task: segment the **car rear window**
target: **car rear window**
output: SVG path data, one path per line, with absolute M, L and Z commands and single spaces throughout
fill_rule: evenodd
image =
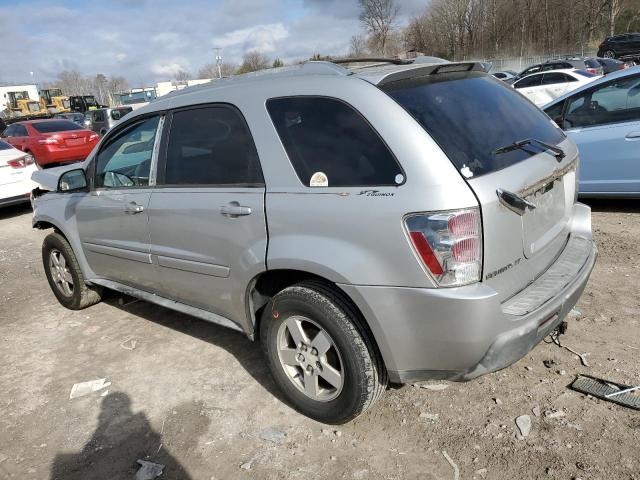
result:
M 404 182 L 404 176 L 400 167 L 395 158 L 380 137 L 362 115 L 349 105 L 337 99 L 322 97 L 287 97 L 267 100 L 267 108 L 289 158 L 299 178 L 304 185 L 317 187 L 326 186 L 332 187 L 397 185 Z
M 111 118 L 114 120 L 119 120 L 127 114 L 131 112 L 133 108 L 121 108 L 119 109 L 115 109 L 111 111 Z
M 600 66 L 599 62 L 595 59 L 586 59 L 584 63 L 585 63 L 587 67 L 592 68 L 599 68 Z
M 0 150 L 9 150 L 13 148 L 11 145 L 4 141 L 0 140 Z
M 587 70 L 583 70 L 579 69 L 581 70 L 576 70 L 573 72 L 582 76 L 591 78 L 592 77 L 596 77 L 597 75 L 591 73 L 586 71 Z
M 494 153 L 496 149 L 524 139 L 533 138 L 554 145 L 563 141 L 565 137 L 561 130 L 554 125 L 544 113 L 510 87 L 486 74 L 479 72 L 458 72 L 422 76 L 391 82 L 382 86 L 382 90 L 396 100 L 433 138 L 466 178 L 475 177 L 500 170 L 529 158 L 531 154 L 521 150 L 514 150 L 504 153 Z
M 57 132 L 84 129 L 80 125 L 68 120 L 57 120 L 53 121 L 34 122 L 31 124 L 34 129 L 40 133 L 50 133 Z

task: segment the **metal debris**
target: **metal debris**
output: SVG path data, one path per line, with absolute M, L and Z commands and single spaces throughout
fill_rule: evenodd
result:
M 640 410 L 640 386 L 636 387 L 632 387 L 625 385 L 586 375 L 578 375 L 574 381 L 569 387 L 574 390 L 600 399 L 610 401 L 629 408 Z
M 583 366 L 588 367 L 590 366 L 587 361 L 584 354 L 578 352 L 570 347 L 566 345 L 561 344 L 558 333 L 554 331 L 549 336 L 551 337 L 552 343 L 556 344 L 558 347 L 563 348 L 567 350 L 577 356 L 578 356 Z
M 135 480 L 152 480 L 162 475 L 163 469 L 166 467 L 163 465 L 139 459 L 137 463 L 141 465 L 140 469 L 136 473 Z

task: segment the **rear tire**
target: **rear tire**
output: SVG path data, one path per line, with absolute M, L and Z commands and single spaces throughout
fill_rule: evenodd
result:
M 284 289 L 273 297 L 263 312 L 260 331 L 260 340 L 268 360 L 271 372 L 276 382 L 293 407 L 303 414 L 323 423 L 340 424 L 350 421 L 370 408 L 385 391 L 388 381 L 387 373 L 380 356 L 360 316 L 347 299 L 325 283 L 317 281 L 305 281 Z
M 43 264 L 49 285 L 59 302 L 68 309 L 79 310 L 98 303 L 102 297 L 102 287 L 89 287 L 85 282 L 85 279 L 71 246 L 65 238 L 58 233 L 52 233 L 45 237 L 42 248 Z
M 614 51 L 612 50 L 608 50 L 604 52 L 603 57 L 606 58 L 611 59 L 615 59 L 616 57 L 616 55 Z

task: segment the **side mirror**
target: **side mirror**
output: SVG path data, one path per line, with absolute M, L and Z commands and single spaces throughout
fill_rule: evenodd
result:
M 88 187 L 88 183 L 86 177 L 85 171 L 82 169 L 76 169 L 65 172 L 61 175 L 59 181 L 57 190 L 60 192 L 70 192 L 86 190 Z

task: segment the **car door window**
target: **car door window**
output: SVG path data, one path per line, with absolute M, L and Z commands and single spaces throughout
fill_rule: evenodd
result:
M 104 120 L 104 111 L 100 110 L 93 112 L 93 116 L 94 116 L 93 120 L 96 122 L 103 122 Z
M 24 137 L 28 136 L 27 128 L 22 125 L 15 125 L 15 128 L 12 136 L 17 137 Z
M 542 80 L 542 85 L 554 85 L 559 84 L 566 83 L 566 76 L 562 73 L 555 72 L 553 73 L 544 73 Z
M 355 109 L 340 100 L 321 97 L 287 97 L 267 100 L 267 108 L 289 158 L 301 182 L 306 186 L 370 186 L 397 185 L 404 182 L 404 176 L 400 167 L 391 152 L 371 126 Z
M 541 86 L 542 74 L 537 74 L 535 75 L 530 75 L 519 81 L 514 84 L 514 88 L 518 89 L 532 87 Z
M 120 188 L 148 186 L 151 162 L 159 120 L 158 115 L 141 121 L 127 127 L 108 139 L 104 146 L 97 155 L 94 185 L 97 188 Z
M 568 127 L 583 127 L 632 121 L 640 121 L 640 76 L 636 76 L 619 79 L 590 90 L 569 99 L 565 121 Z
M 15 125 L 9 125 L 5 130 L 2 135 L 4 137 L 12 137 L 16 134 L 14 134 L 15 130 Z
M 540 65 L 535 65 L 537 66 L 530 67 L 522 72 L 521 77 L 527 76 L 541 71 L 542 70 L 542 66 Z
M 249 130 L 240 112 L 231 106 L 219 105 L 173 112 L 165 161 L 163 184 L 169 185 L 212 185 L 216 186 L 233 185 L 260 185 L 264 183 L 256 149 Z

